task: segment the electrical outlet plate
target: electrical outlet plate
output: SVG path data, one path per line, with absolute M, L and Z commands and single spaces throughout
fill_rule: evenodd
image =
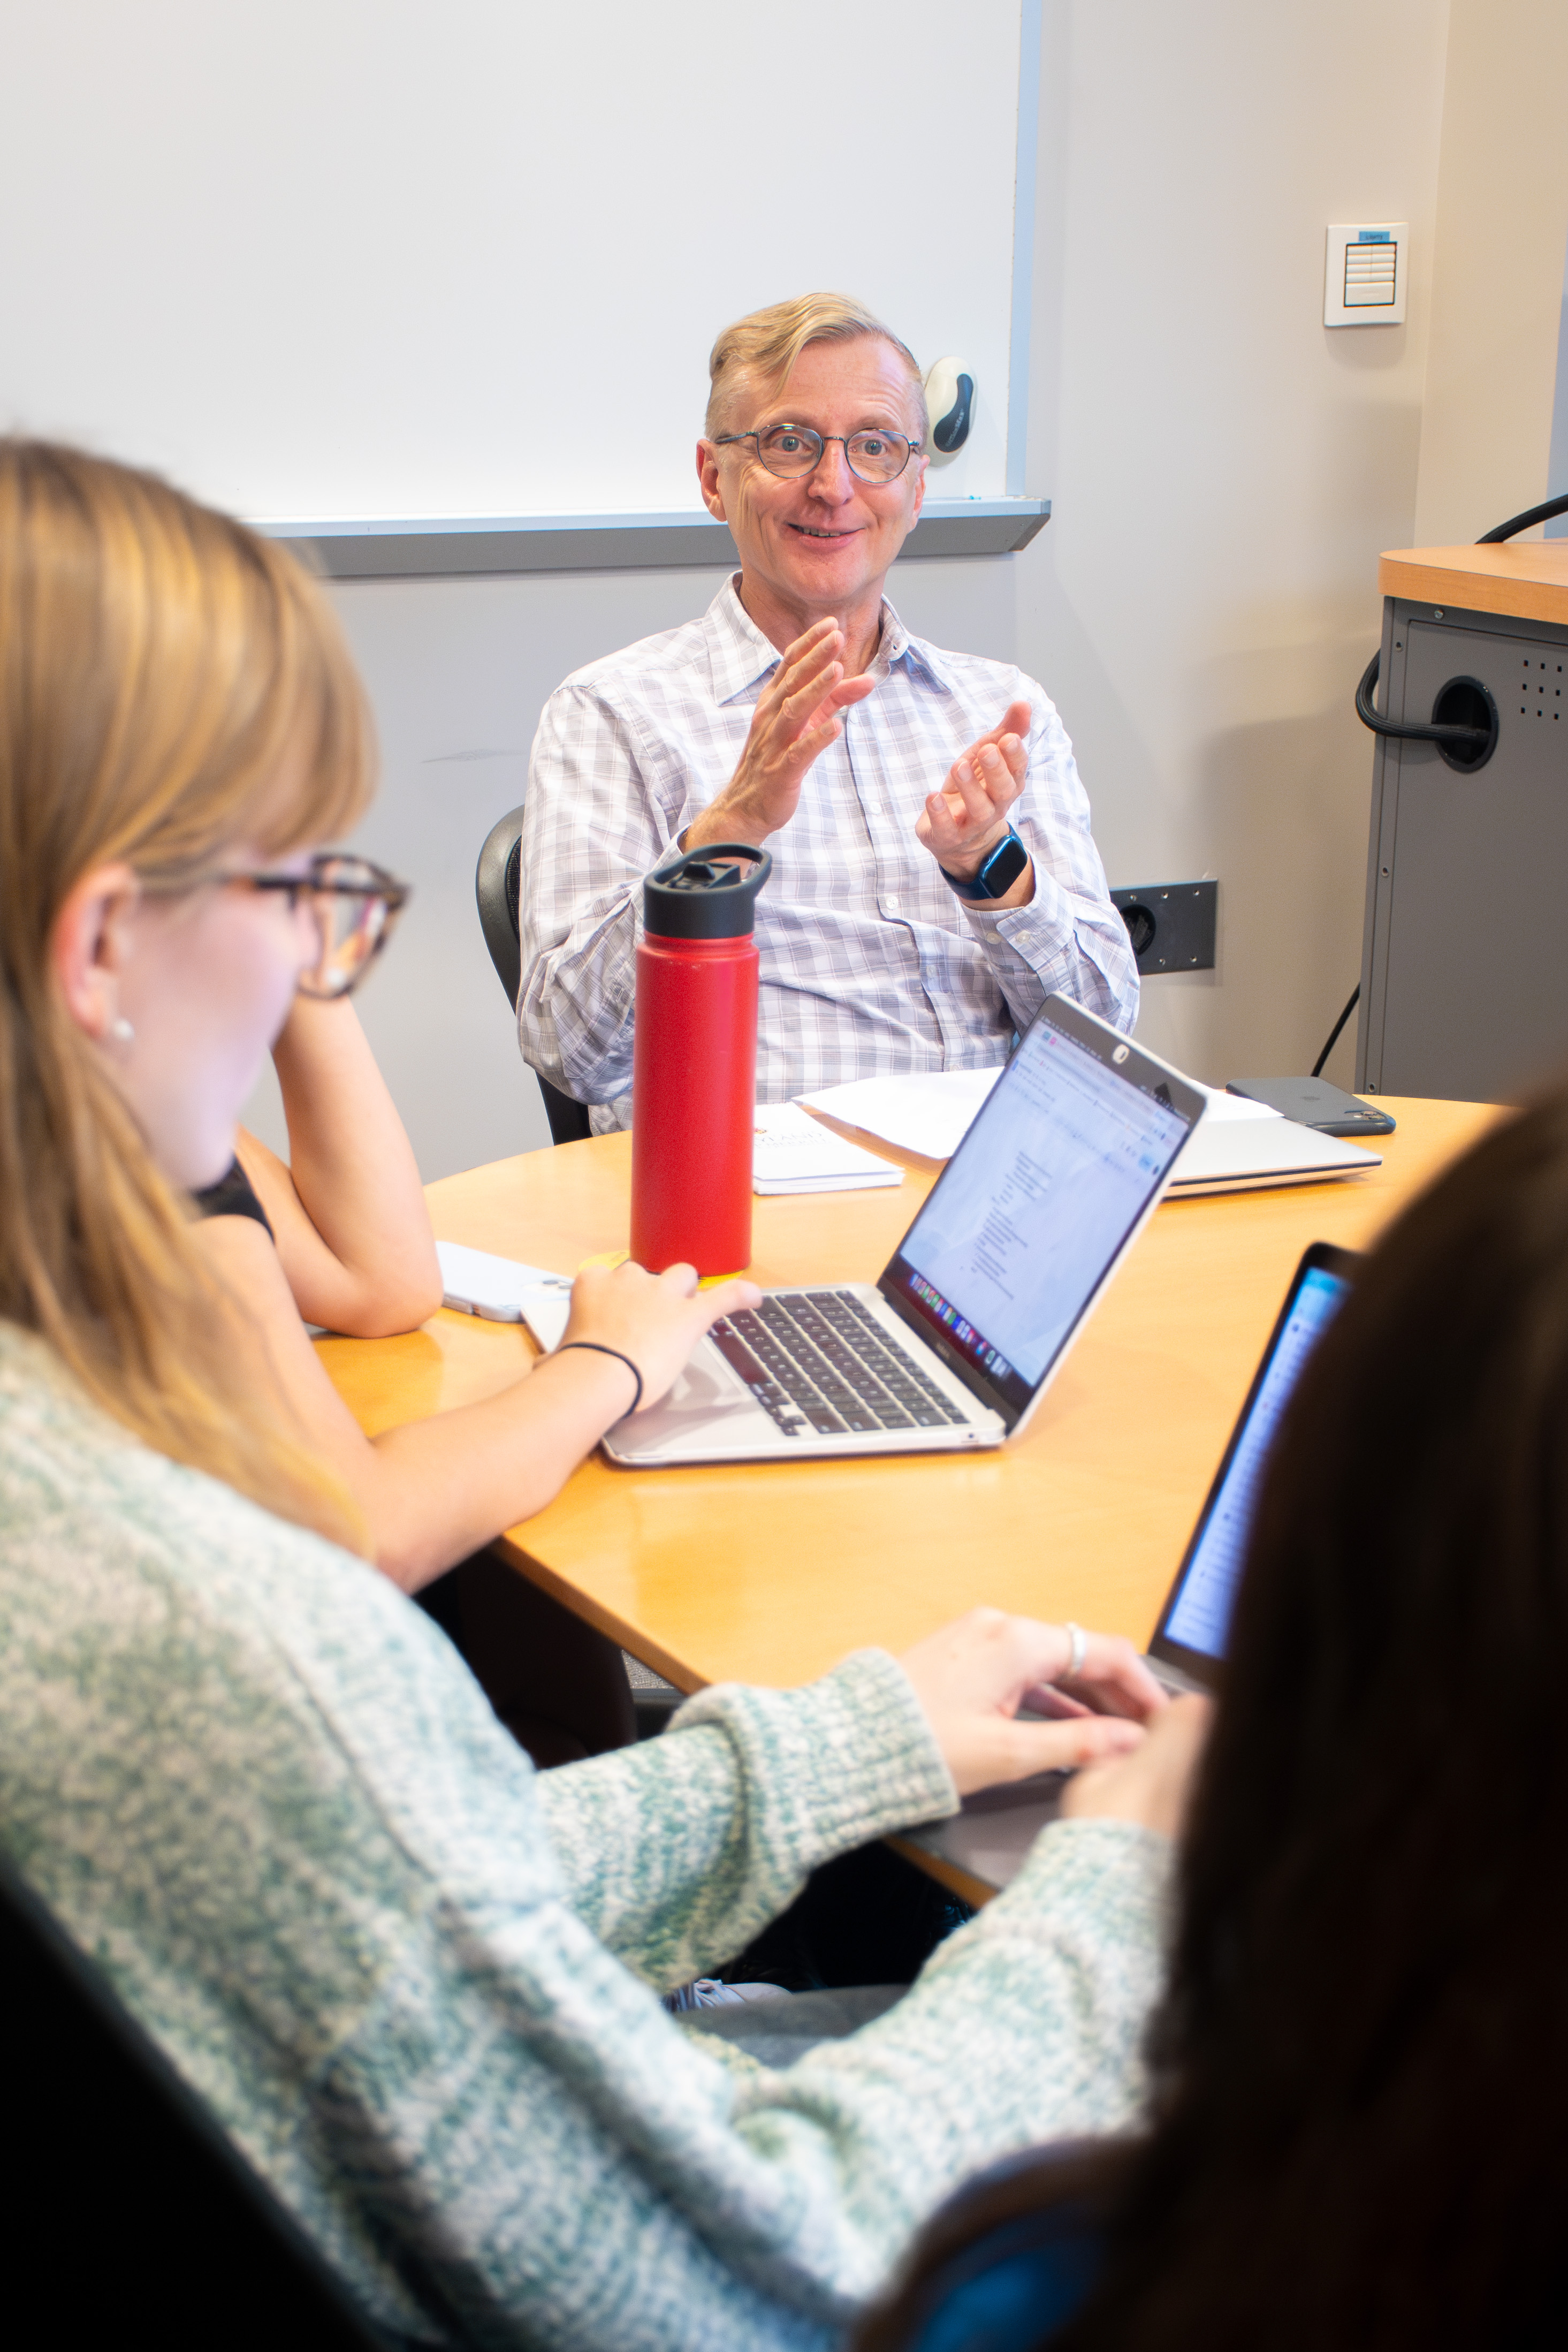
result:
M 1123 887 L 1111 890 L 1112 901 L 1123 914 L 1142 977 L 1154 977 L 1178 971 L 1214 969 L 1216 961 L 1218 881 L 1212 880 Z

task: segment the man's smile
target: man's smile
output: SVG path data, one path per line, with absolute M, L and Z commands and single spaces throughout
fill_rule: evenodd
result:
M 831 530 L 792 522 L 788 522 L 786 528 L 805 536 L 820 540 L 838 540 L 857 534 L 864 526 L 859 526 L 840 530 Z

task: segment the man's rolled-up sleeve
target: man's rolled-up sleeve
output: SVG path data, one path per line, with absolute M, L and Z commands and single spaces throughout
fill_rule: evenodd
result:
M 1021 1033 L 1049 993 L 1064 995 L 1124 1031 L 1131 1032 L 1138 1013 L 1139 984 L 1136 965 L 1123 918 L 1111 900 L 1103 865 L 1092 836 L 1088 797 L 1077 770 L 1070 740 L 1055 709 L 1037 690 L 1030 741 L 1030 774 L 1014 824 L 1031 854 L 1036 887 L 1029 905 L 1002 912 L 965 901 L 965 912 Z
M 518 909 L 521 976 L 517 1013 L 524 1061 L 557 1087 L 583 1104 L 606 1104 L 629 1092 L 632 1084 L 635 955 L 641 917 L 640 883 L 672 846 L 682 787 L 662 790 L 656 756 L 640 738 L 635 719 L 591 688 L 568 683 L 547 704 L 534 742 L 522 830 Z

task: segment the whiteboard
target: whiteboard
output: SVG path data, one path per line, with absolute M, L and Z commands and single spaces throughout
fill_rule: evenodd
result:
M 0 119 L 0 419 L 162 468 L 196 492 L 259 520 L 589 514 L 697 507 L 693 451 L 707 393 L 706 354 L 718 328 L 758 305 L 820 286 L 857 294 L 908 341 L 922 365 L 952 352 L 970 364 L 978 393 L 970 445 L 930 478 L 933 499 L 994 499 L 1024 485 L 1008 478 L 1008 412 L 1013 330 L 1015 175 L 1019 155 L 1020 0 L 896 0 L 862 18 L 833 1 L 603 0 L 591 6 L 499 0 L 29 0 L 7 10 Z

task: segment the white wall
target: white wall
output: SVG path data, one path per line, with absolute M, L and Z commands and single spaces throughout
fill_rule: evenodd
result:
M 1056 500 L 1041 565 L 1023 576 L 1022 657 L 1047 678 L 1074 735 L 1113 882 L 1220 877 L 1218 970 L 1146 984 L 1140 1036 L 1206 1079 L 1308 1069 L 1359 974 L 1371 743 L 1350 708 L 1355 681 L 1376 640 L 1378 551 L 1411 543 L 1418 465 L 1448 16 L 1437 0 L 1317 0 L 1306 10 L 1218 0 L 1173 9 L 1145 0 L 1048 0 L 1031 478 Z M 1356 218 L 1410 221 L 1414 270 L 1406 326 L 1330 331 L 1322 324 L 1325 225 Z M 1349 1078 L 1353 1030 L 1331 1066 Z
M 1003 489 L 1019 22 L 1018 0 L 983 0 L 955 41 L 945 0 L 905 0 L 874 21 L 847 20 L 837 2 L 594 0 L 591 7 L 528 0 L 37 0 L 5 10 L 0 131 L 0 418 L 134 456 L 252 518 L 290 520 L 698 509 L 692 451 L 707 389 L 703 360 L 718 327 L 764 302 L 848 276 L 929 355 L 967 354 L 981 386 L 975 434 L 944 481 L 947 498 Z M 616 366 L 606 347 L 617 326 L 643 370 Z
M 1453 0 L 1458 59 L 1477 103 L 1444 102 L 1450 9 L 1440 0 L 1317 0 L 1309 11 L 1235 0 L 1046 0 L 1028 490 L 1055 499 L 1052 523 L 1020 558 L 903 566 L 891 591 L 911 625 L 936 639 L 1020 662 L 1045 679 L 1075 738 L 1112 882 L 1221 877 L 1218 970 L 1147 983 L 1140 1034 L 1206 1079 L 1308 1069 L 1359 972 L 1372 746 L 1350 703 L 1378 630 L 1377 553 L 1418 542 L 1417 502 L 1451 485 L 1438 538 L 1461 538 L 1542 495 L 1568 201 L 1568 147 L 1555 123 L 1567 13 L 1557 0 Z M 472 864 L 488 822 L 521 795 L 527 748 L 543 696 L 574 664 L 701 608 L 712 577 L 680 574 L 349 587 L 337 592 L 382 713 L 389 786 L 364 835 L 421 886 L 406 930 L 367 990 L 364 1012 L 429 1176 L 545 1139 L 472 911 Z M 1321 325 L 1325 225 L 1356 217 L 1409 219 L 1415 245 L 1407 326 L 1331 331 Z M 1493 171 L 1536 207 L 1530 263 L 1497 281 L 1490 364 L 1452 373 L 1476 264 L 1467 210 Z M 1511 416 L 1524 420 L 1506 480 L 1465 477 Z M 1354 1022 L 1329 1068 L 1350 1082 Z

